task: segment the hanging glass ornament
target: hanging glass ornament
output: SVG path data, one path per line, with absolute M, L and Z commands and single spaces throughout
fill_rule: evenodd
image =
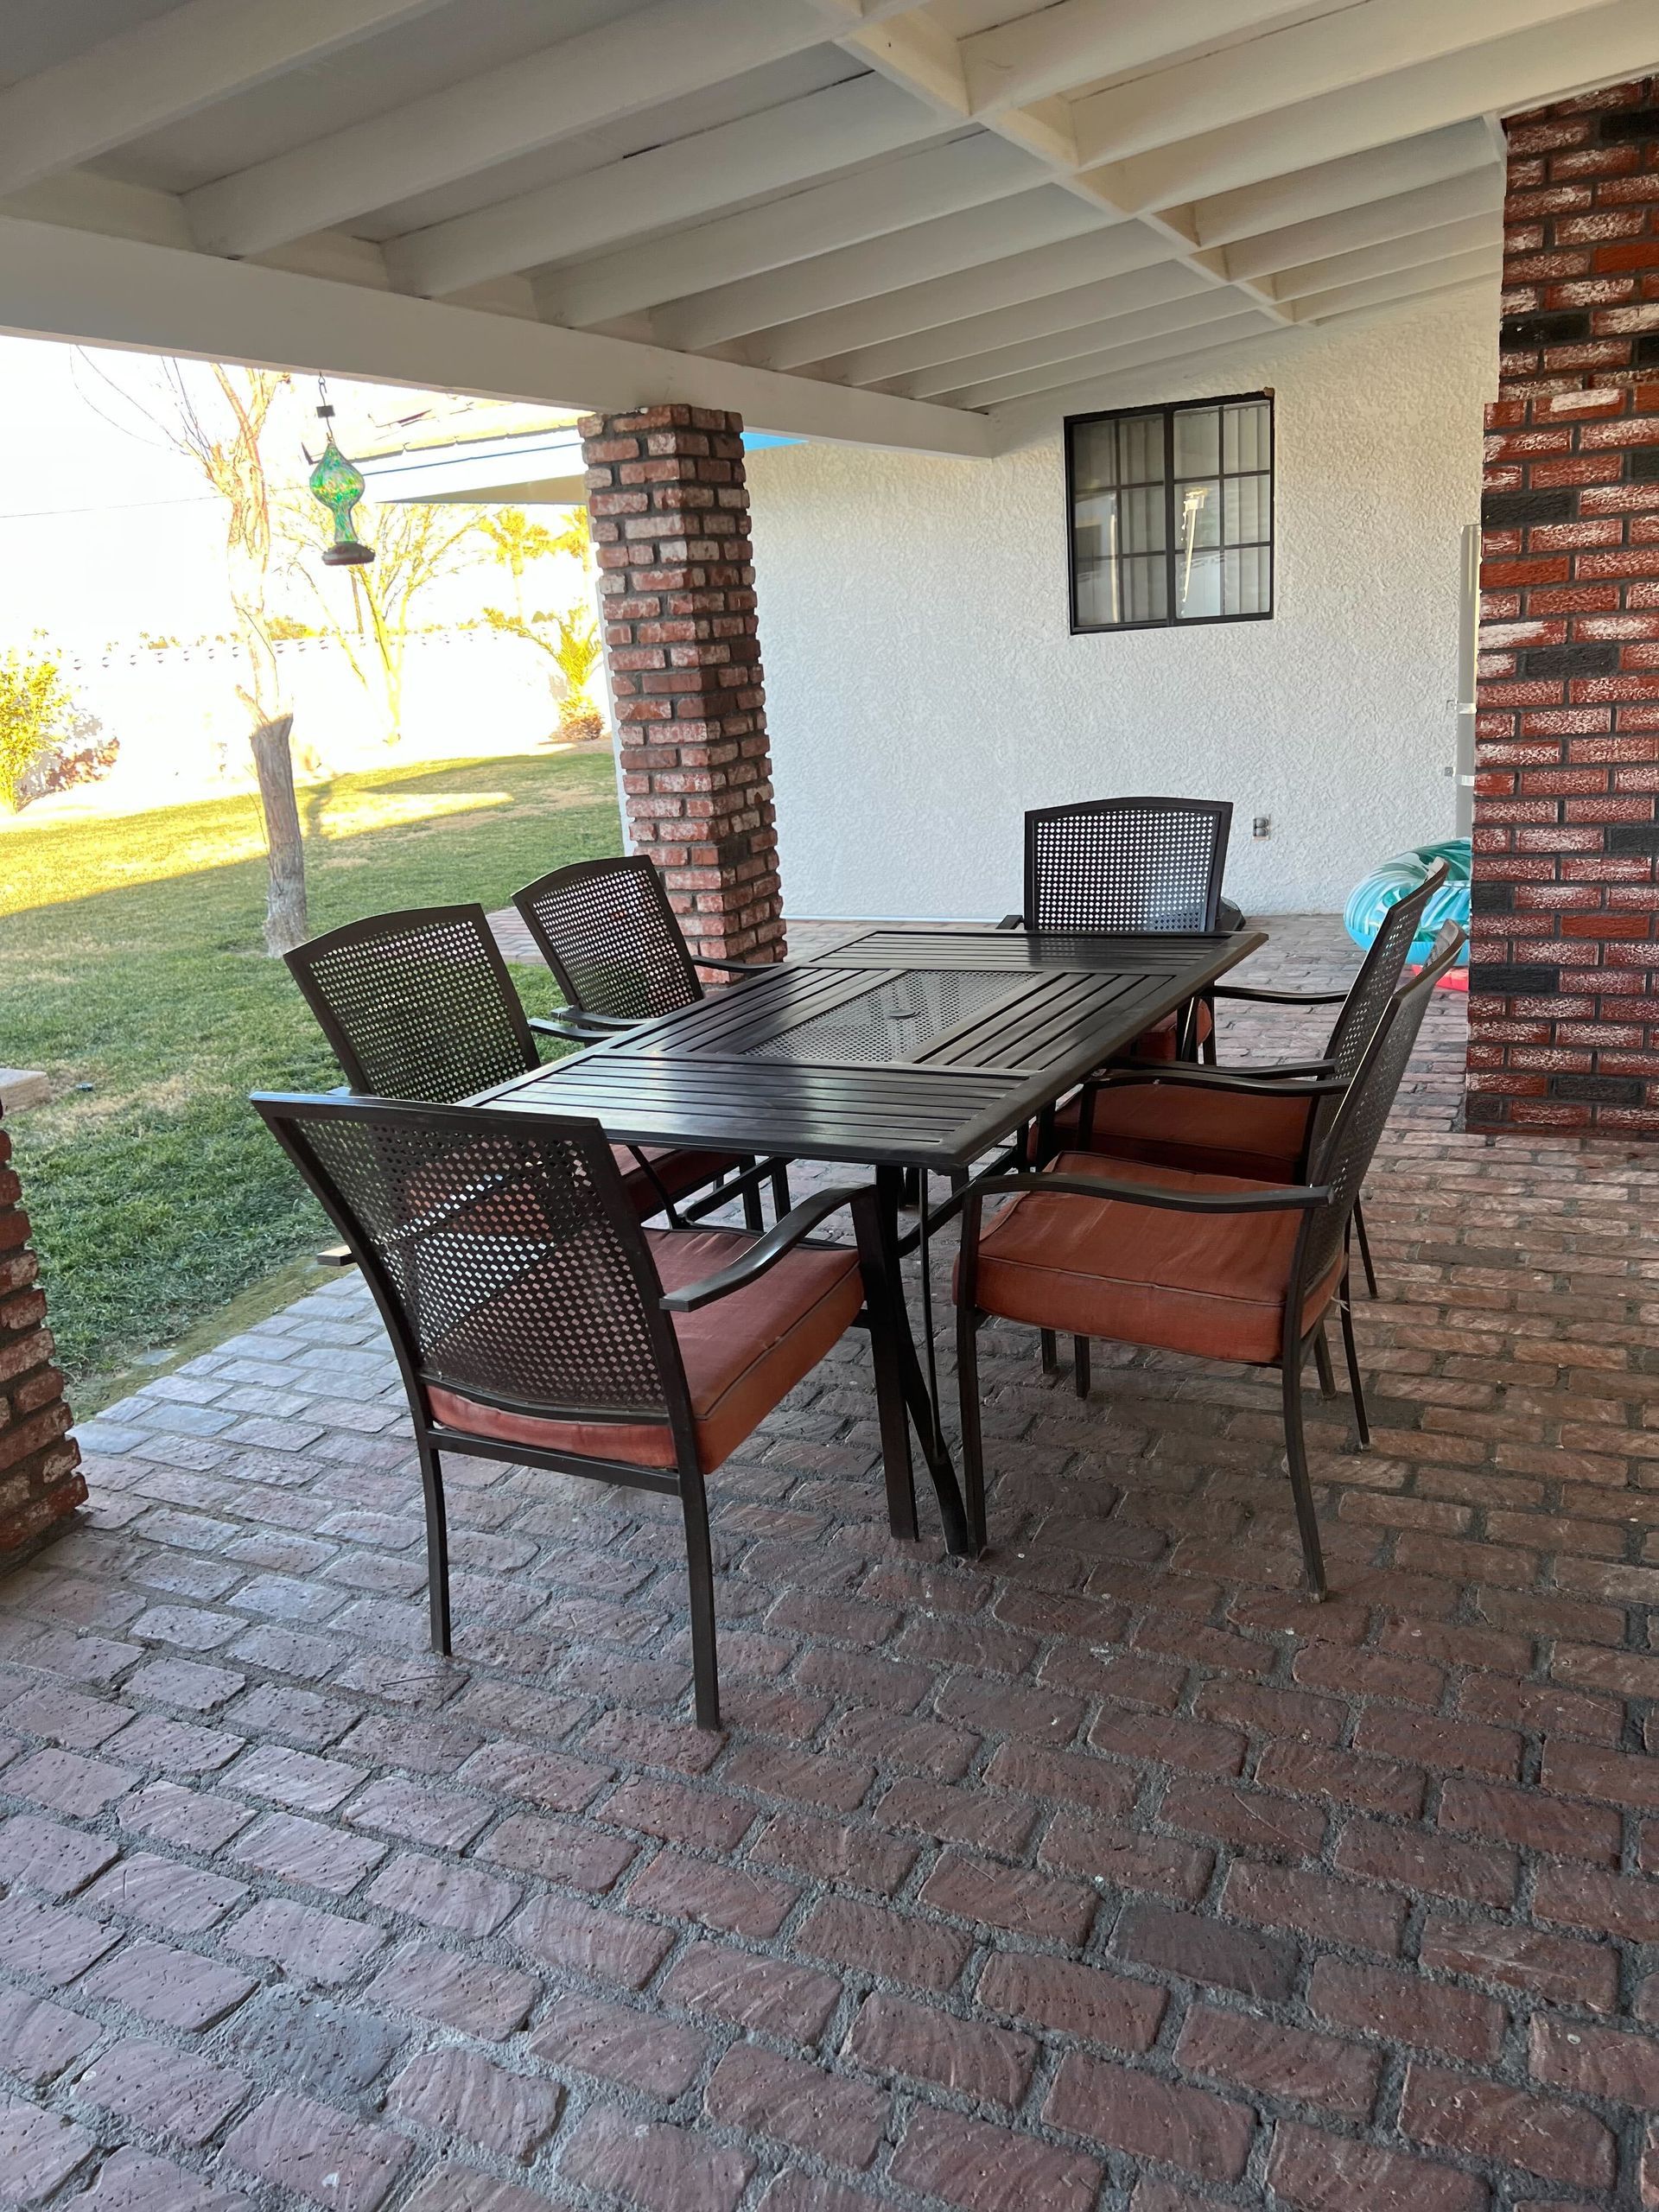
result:
M 362 565 L 374 561 L 374 549 L 358 541 L 353 527 L 354 510 L 367 489 L 363 475 L 339 448 L 331 426 L 334 410 L 324 397 L 315 411 L 325 429 L 326 445 L 309 477 L 309 490 L 329 514 L 334 523 L 334 539 L 321 555 L 325 566 Z

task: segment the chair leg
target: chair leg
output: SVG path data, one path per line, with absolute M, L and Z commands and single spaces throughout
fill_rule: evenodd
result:
M 1209 1017 L 1208 1034 L 1204 1034 L 1200 1025 L 1198 1057 L 1201 1064 L 1214 1066 L 1217 1065 L 1218 1047 L 1215 1025 L 1215 1007 L 1213 993 L 1205 993 L 1201 1001 Z
M 977 1315 L 972 1308 L 957 1306 L 957 1340 L 959 1416 L 963 1457 L 964 1497 L 970 1551 L 976 1554 L 984 1552 L 987 1543 L 984 1469 L 977 1359 Z
M 917 1541 L 919 1535 L 906 1404 L 889 1285 L 883 1274 L 867 1268 L 864 1276 L 884 1478 L 891 1534 L 902 1540 Z
M 1057 1332 L 1045 1328 L 1039 1332 L 1041 1366 L 1042 1371 L 1046 1374 L 1058 1374 L 1059 1370 L 1058 1341 Z
M 1074 1367 L 1074 1388 L 1077 1397 L 1081 1400 L 1088 1399 L 1091 1387 L 1090 1341 L 1084 1337 L 1073 1337 Z
M 696 1723 L 702 1729 L 717 1730 L 721 1727 L 712 1556 L 706 1498 L 700 1472 L 681 1470 L 682 1497 L 686 1537 Z
M 763 1231 L 766 1226 L 759 1187 L 752 1183 L 745 1186 L 742 1194 L 742 1205 L 745 1226 L 747 1230 L 758 1234 Z M 742 1170 L 747 1171 L 757 1165 L 753 1159 L 745 1158 L 741 1163 Z
M 775 1220 L 781 1220 L 791 1209 L 791 1201 L 786 1162 L 777 1162 L 772 1168 L 770 1179 Z
M 1281 1363 L 1282 1399 L 1287 1462 L 1296 1516 L 1301 1540 L 1309 1592 L 1316 1601 L 1325 1598 L 1326 1586 L 1321 1544 L 1309 1476 L 1306 1448 L 1300 1374 L 1301 1358 L 1296 1352 L 1288 1352 Z
M 1376 1300 L 1379 1294 L 1377 1282 L 1361 1205 L 1356 1200 L 1351 1217 L 1352 1229 L 1358 1243 L 1362 1265 L 1370 1296 Z
M 1370 1450 L 1370 1433 L 1352 1320 L 1351 1285 L 1345 1270 L 1338 1294 L 1340 1324 L 1355 1417 L 1357 1450 L 1363 1452 Z
M 417 1446 L 423 1489 L 426 1526 L 430 1641 L 433 1651 L 447 1656 L 452 1650 L 447 1523 L 440 1459 L 435 1447 L 423 1435 Z
M 1323 1321 L 1314 1333 L 1314 1357 L 1321 1396 L 1328 1400 L 1336 1396 L 1336 1385 L 1331 1354 Z

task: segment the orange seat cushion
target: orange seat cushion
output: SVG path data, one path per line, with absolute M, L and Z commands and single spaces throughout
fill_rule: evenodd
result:
M 1053 1127 L 1055 1146 L 1212 1173 L 1283 1183 L 1295 1175 L 1304 1145 L 1313 1101 L 1205 1090 L 1196 1084 L 1140 1083 L 1111 1084 L 1095 1094 L 1089 1135 L 1083 1135 L 1081 1099 L 1074 1096 L 1056 1110 Z
M 692 1313 L 673 1315 L 696 1425 L 699 1461 L 705 1473 L 720 1465 L 833 1346 L 860 1313 L 863 1294 L 857 1258 L 852 1251 L 797 1248 L 756 1281 Z M 435 1421 L 467 1433 L 556 1452 L 667 1469 L 677 1462 L 669 1424 L 557 1421 L 493 1408 L 441 1386 L 430 1386 L 428 1395 Z M 728 1267 L 758 1240 L 747 1232 L 723 1230 L 647 1230 L 644 1232 L 665 1291 L 690 1285 Z
M 1198 1215 L 1058 1194 L 1032 1193 L 1017 1198 L 982 1234 L 975 1296 L 979 1309 L 1041 1328 L 1246 1363 L 1272 1363 L 1281 1356 L 1284 1302 L 1301 1213 Z M 1238 1193 L 1274 1186 L 1258 1181 L 1067 1152 L 1053 1162 L 1053 1173 L 1128 1181 L 1186 1193 Z M 1337 1287 L 1340 1260 L 1305 1303 L 1305 1329 L 1324 1312 Z
M 664 1191 L 670 1199 L 677 1199 L 713 1181 L 717 1174 L 735 1171 L 742 1163 L 737 1155 L 645 1145 L 636 1148 L 652 1169 L 648 1175 L 629 1147 L 613 1142 L 609 1149 L 623 1183 L 624 1192 L 637 1218 L 645 1219 L 663 1210 Z M 441 1206 L 465 1196 L 472 1157 L 464 1147 L 417 1170 L 409 1181 L 408 1194 L 412 1207 Z M 488 1225 L 486 1213 L 476 1205 L 469 1211 L 469 1226 L 477 1230 Z
M 1167 1015 L 1138 1036 L 1128 1051 L 1129 1058 L 1175 1060 L 1182 1013 Z M 1206 1040 L 1213 1033 L 1214 1021 L 1207 1001 L 1199 1000 L 1196 1010 L 1196 1035 L 1200 1041 Z
M 663 1210 L 658 1185 L 672 1199 L 677 1199 L 714 1180 L 718 1174 L 735 1172 L 743 1164 L 738 1155 L 646 1145 L 636 1148 L 651 1166 L 656 1183 L 641 1168 L 632 1150 L 625 1145 L 613 1143 L 611 1150 L 623 1179 L 625 1192 L 638 1217 L 645 1219 Z

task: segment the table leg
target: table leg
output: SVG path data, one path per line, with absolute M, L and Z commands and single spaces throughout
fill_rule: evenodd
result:
M 883 1243 L 891 1293 L 888 1303 L 903 1393 L 938 1496 L 949 1550 L 960 1555 L 972 1553 L 964 1509 L 953 1465 L 944 1444 L 938 1401 L 937 1382 L 931 1391 L 917 1357 L 898 1253 L 898 1217 L 904 1198 L 905 1173 L 899 1168 L 883 1166 L 876 1170 L 876 1185 Z M 893 1534 L 915 1536 L 913 1495 L 909 1504 L 909 1527 L 900 1527 L 893 1505 L 893 1477 L 889 1478 L 889 1501 Z M 904 1443 L 904 1464 L 908 1466 L 908 1438 Z
M 937 1449 L 944 1451 L 934 1323 L 931 1250 L 931 1173 L 925 1167 L 917 1171 L 918 1248 L 920 1273 L 924 1357 L 928 1400 L 931 1418 L 931 1441 Z
M 877 1171 L 877 1209 L 880 1218 L 874 1252 L 866 1256 L 871 1344 L 879 1382 L 890 1374 L 893 1388 L 877 1389 L 882 1458 L 891 1532 L 896 1536 L 913 1541 L 918 1538 L 910 1431 L 912 1394 L 906 1375 L 900 1346 L 908 1333 L 891 1192 L 881 1181 L 886 1171 Z

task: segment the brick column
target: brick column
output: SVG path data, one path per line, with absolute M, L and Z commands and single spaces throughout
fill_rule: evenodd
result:
M 583 420 L 582 429 L 626 810 L 633 842 L 664 871 L 671 899 L 693 948 L 728 959 L 782 957 L 784 933 L 740 416 L 676 404 Z
M 37 1285 L 37 1262 L 28 1246 L 29 1223 L 20 1205 L 20 1182 L 10 1165 L 10 1135 L 0 1126 L 0 1565 L 24 1553 L 86 1497 L 76 1443 L 66 1434 L 72 1416 L 63 1396 L 63 1376 L 51 1361 L 54 1340 L 45 1325 L 46 1302 Z
M 1479 1127 L 1585 1128 L 1659 1135 L 1659 79 L 1639 80 L 1509 119 L 1505 270 L 1497 404 L 1489 409 L 1484 523 L 1467 1115 Z

